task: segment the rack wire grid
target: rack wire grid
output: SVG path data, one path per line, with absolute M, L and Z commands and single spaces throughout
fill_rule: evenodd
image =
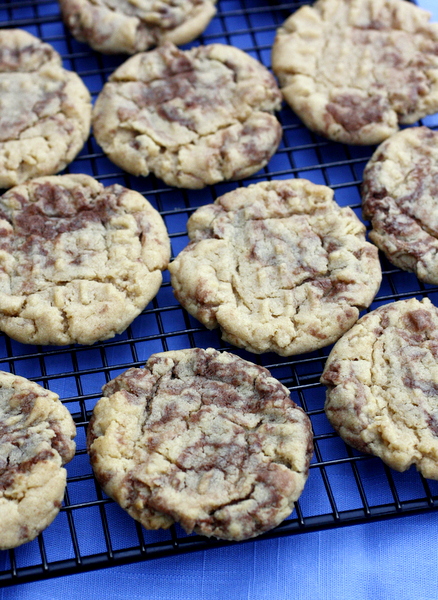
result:
M 283 536 L 431 510 L 438 504 L 438 482 L 426 481 L 413 469 L 401 474 L 391 471 L 379 459 L 359 453 L 346 446 L 329 425 L 323 410 L 325 391 L 318 381 L 330 348 L 286 359 L 273 354 L 257 356 L 223 344 L 217 331 L 208 331 L 182 309 L 173 296 L 166 272 L 158 295 L 124 333 L 108 341 L 91 346 L 41 347 L 20 344 L 0 333 L 0 369 L 27 377 L 56 392 L 72 413 L 77 426 L 77 453 L 68 467 L 68 481 L 64 504 L 57 518 L 37 539 L 14 550 L 0 552 L 0 585 L 7 585 L 226 545 L 227 542 L 187 534 L 177 525 L 166 531 L 147 532 L 103 493 L 93 477 L 85 446 L 86 429 L 91 412 L 100 395 L 103 384 L 131 366 L 142 366 L 152 353 L 198 346 L 226 349 L 265 367 L 289 388 L 293 399 L 307 411 L 314 429 L 315 452 L 307 484 L 293 514 L 279 526 L 260 538 Z M 186 221 L 195 209 L 238 186 L 269 179 L 301 177 L 332 187 L 339 205 L 350 205 L 360 218 L 360 187 L 363 169 L 374 149 L 370 147 L 350 147 L 329 142 L 308 131 L 285 105 L 279 115 L 284 131 L 281 146 L 266 168 L 245 181 L 221 184 L 199 191 L 172 189 L 153 177 L 137 178 L 122 172 L 107 159 L 91 136 L 77 159 L 68 167 L 67 172 L 83 172 L 94 176 L 105 185 L 120 183 L 141 192 L 161 212 L 170 233 L 173 257 L 187 244 Z M 74 40 L 62 23 L 57 2 L 50 0 L 4 0 L 0 4 L 0 26 L 21 27 L 53 45 L 62 55 L 65 67 L 79 73 L 95 99 L 110 73 L 125 60 L 126 56 L 105 56 Z M 270 68 L 271 48 L 277 27 L 295 10 L 308 1 L 282 3 L 275 0 L 219 0 L 217 14 L 204 34 L 191 45 L 217 42 L 238 46 Z M 392 267 L 382 256 L 383 282 L 372 308 L 398 299 L 429 296 L 438 305 L 438 288 L 420 283 L 415 276 Z M 438 114 L 422 121 L 430 127 L 438 126 Z

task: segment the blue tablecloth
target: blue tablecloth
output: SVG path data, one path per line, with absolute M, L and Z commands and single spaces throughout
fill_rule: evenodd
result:
M 436 600 L 438 596 L 438 514 L 434 512 L 425 514 L 312 533 L 301 534 L 279 539 L 249 542 L 229 547 L 168 558 L 162 558 L 140 563 L 11 587 L 0 590 L 0 600 L 47 600 L 65 598 L 92 598 L 96 600 L 122 599 L 173 600 L 203 599 L 216 600 L 283 600 L 287 599 L 300 600 L 364 599 L 377 600 Z M 420 5 L 434 12 L 434 18 L 438 21 L 438 0 L 420 0 Z
M 438 515 L 434 513 L 333 530 L 299 535 L 282 539 L 251 542 L 222 549 L 169 558 L 163 558 L 147 562 L 6 588 L 0 591 L 1 600 L 58 600 L 65 598 L 104 600 L 284 600 L 436 600 L 438 593 Z

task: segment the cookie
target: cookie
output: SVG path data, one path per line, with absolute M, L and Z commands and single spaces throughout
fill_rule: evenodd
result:
M 340 208 L 333 199 L 333 193 L 328 187 L 314 184 L 306 180 L 292 179 L 260 183 L 237 189 L 198 209 L 188 221 L 189 244 L 169 266 L 175 296 L 186 309 L 209 329 L 220 326 L 224 340 L 255 353 L 272 351 L 285 356 L 316 350 L 335 341 L 356 322 L 360 310 L 371 303 L 381 283 L 381 271 L 376 248 L 365 240 L 365 228 L 350 208 Z
M 110 159 L 130 174 L 147 176 L 151 171 L 169 185 L 186 188 L 199 188 L 226 180 L 235 180 L 247 177 L 263 167 L 275 152 L 280 141 L 282 129 L 278 121 L 271 113 L 280 108 L 281 95 L 273 77 L 263 65 L 239 49 L 219 44 L 196 47 L 183 52 L 169 42 L 151 52 L 138 54 L 130 58 L 113 73 L 97 99 L 93 114 L 93 126 L 96 139 Z
M 365 316 L 337 342 L 328 358 L 321 380 L 328 387 L 325 408 L 327 416 L 333 426 L 347 443 L 363 452 L 370 453 L 379 457 L 394 470 L 403 471 L 414 465 L 424 477 L 438 479 L 438 309 L 427 299 L 420 301 L 411 299 L 382 306 Z
M 91 107 L 90 94 L 78 75 L 63 68 L 61 58 L 54 48 L 23 30 L 11 29 L 1 29 L 0 37 L 0 188 L 8 188 L 34 177 L 54 174 L 60 171 L 75 158 L 89 135 L 91 118 Z
M 186 531 L 228 540 L 248 539 L 275 527 L 290 514 L 306 482 L 313 447 L 310 419 L 290 398 L 289 391 L 266 370 L 229 353 L 196 348 L 152 355 L 144 368 L 131 368 L 104 386 L 103 395 L 95 407 L 87 435 L 88 449 L 95 474 L 105 492 L 147 529 L 167 528 L 177 521 Z
M 365 168 L 362 190 L 363 212 L 364 218 L 370 219 L 372 227 L 370 238 L 385 254 L 391 262 L 402 269 L 414 272 L 420 280 L 434 284 L 438 284 L 438 220 L 437 216 L 438 202 L 437 197 L 438 165 L 438 133 L 425 127 L 412 127 L 397 133 L 379 146 Z
M 35 179 L 13 188 L 0 197 L 0 227 L 2 234 L 0 245 L 0 330 L 22 343 L 63 345 L 73 343 L 88 344 L 111 337 L 123 331 L 157 293 L 162 280 L 161 271 L 166 268 L 170 253 L 168 235 L 159 213 L 137 192 L 115 185 L 105 188 L 92 177 L 85 175 L 62 175 Z
M 412 3 L 404 0 L 319 0 L 311 6 L 303 6 L 289 17 L 278 31 L 273 47 L 272 60 L 273 69 L 279 79 L 284 96 L 289 105 L 310 129 L 335 141 L 351 144 L 378 144 L 398 130 L 400 124 L 412 124 L 424 116 L 438 111 L 438 23 L 429 23 L 430 14 Z
M 73 458 L 75 451 L 74 439 L 76 432 L 75 424 L 68 410 L 60 401 L 58 395 L 22 377 L 0 371 L 0 550 L 13 548 L 33 539 L 50 524 L 59 512 L 64 495 L 66 483 L 66 469 L 62 466 Z
M 94 49 L 104 53 L 123 53 L 132 54 L 146 50 L 153 46 L 169 41 L 179 45 L 190 42 L 201 34 L 215 14 L 215 0 L 137 0 L 133 2 L 129 0 L 59 0 L 63 18 L 75 38 L 80 41 L 88 43 Z

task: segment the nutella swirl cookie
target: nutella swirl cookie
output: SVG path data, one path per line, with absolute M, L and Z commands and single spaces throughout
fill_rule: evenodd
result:
M 195 348 L 152 355 L 144 368 L 131 368 L 103 387 L 104 395 L 96 405 L 88 430 L 88 448 L 95 475 L 107 494 L 147 529 L 167 528 L 177 521 L 186 531 L 229 540 L 248 539 L 273 528 L 290 515 L 307 479 L 310 459 L 313 451 L 311 426 L 308 416 L 290 398 L 289 391 L 266 370 L 229 353 Z
M 63 345 L 73 343 L 88 344 L 111 337 L 123 331 L 155 295 L 161 284 L 161 271 L 166 268 L 170 252 L 167 232 L 159 213 L 137 192 L 115 185 L 105 188 L 93 178 L 86 175 L 66 175 L 34 179 L 5 193 L 0 199 L 0 330 L 22 343 Z
M 86 42 L 94 49 L 104 53 L 121 53 L 134 54 L 167 41 L 180 45 L 191 41 L 200 35 L 208 25 L 216 11 L 215 6 L 216 0 L 59 0 L 64 20 L 74 37 L 82 42 Z
M 371 303 L 381 283 L 381 271 L 376 248 L 365 240 L 365 228 L 350 208 L 340 208 L 333 199 L 333 192 L 326 186 L 315 185 L 306 180 L 288 180 L 265 182 L 234 190 L 217 199 L 214 204 L 200 207 L 188 221 L 188 231 L 191 242 L 169 266 L 175 296 L 188 311 L 210 329 L 220 326 L 224 340 L 255 353 L 273 351 L 284 356 L 316 350 L 335 341 L 356 322 L 360 310 Z
M 93 115 L 94 134 L 98 142 L 113 162 L 134 175 L 147 175 L 152 172 L 170 185 L 187 188 L 199 188 L 228 179 L 236 180 L 249 176 L 263 167 L 275 152 L 281 137 L 281 125 L 271 113 L 280 108 L 281 95 L 273 77 L 263 65 L 244 52 L 234 47 L 218 44 L 199 46 L 183 52 L 169 42 L 157 49 L 131 57 L 113 73 L 97 99 Z
M 73 458 L 75 451 L 74 439 L 76 432 L 75 424 L 69 412 L 56 394 L 24 378 L 0 371 L 0 549 L 4 550 L 18 546 L 33 539 L 52 522 L 58 513 L 63 499 L 66 483 L 66 470 L 62 466 Z
M 420 280 L 438 285 L 438 133 L 424 127 L 415 127 L 406 129 L 396 134 L 384 142 L 378 147 L 365 169 L 362 191 L 364 218 L 371 220 L 372 228 L 370 238 L 386 255 L 391 262 L 402 269 L 415 272 Z
M 353 144 L 378 144 L 398 130 L 400 124 L 412 124 L 422 117 L 438 111 L 438 23 L 429 23 L 430 14 L 410 2 L 403 0 L 319 0 L 312 6 L 303 6 L 289 17 L 278 31 L 273 48 L 272 59 L 273 69 L 279 79 L 286 101 L 310 129 L 333 140 Z
M 0 188 L 8 188 L 33 177 L 57 173 L 75 158 L 89 135 L 91 116 L 90 94 L 78 75 L 63 68 L 60 55 L 50 46 L 23 30 L 14 30 L 1 29 L 0 34 Z
M 438 479 L 438 310 L 427 298 L 422 301 L 412 299 L 383 306 L 366 315 L 338 341 L 328 358 L 321 380 L 328 388 L 325 408 L 327 416 L 333 426 L 347 443 L 362 451 L 376 455 L 392 468 L 402 472 L 413 465 L 427 478 Z

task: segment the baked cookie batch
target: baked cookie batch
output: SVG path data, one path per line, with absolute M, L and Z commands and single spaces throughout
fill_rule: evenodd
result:
M 358 319 L 375 298 L 382 279 L 378 247 L 396 267 L 414 272 L 425 283 L 438 284 L 437 240 L 438 134 L 426 127 L 399 128 L 438 111 L 438 24 L 430 23 L 428 13 L 404 0 L 318 0 L 295 11 L 278 30 L 272 50 L 272 66 L 281 86 L 261 63 L 235 47 L 219 44 L 178 49 L 201 34 L 215 14 L 215 0 L 161 1 L 60 0 L 62 15 L 73 36 L 100 52 L 133 54 L 108 78 L 92 110 L 90 96 L 79 76 L 63 68 L 56 50 L 22 30 L 0 30 L 0 187 L 8 189 L 0 198 L 0 330 L 19 342 L 45 345 L 92 344 L 123 332 L 156 295 L 168 267 L 176 300 L 208 329 L 220 328 L 224 341 L 255 354 L 274 352 L 284 357 L 315 351 L 334 343 L 320 381 L 327 387 L 325 410 L 331 424 L 349 445 L 378 457 L 400 472 L 413 465 L 426 477 L 438 479 L 438 309 L 427 299 L 410 299 L 384 305 Z M 105 385 L 88 426 L 87 447 L 94 473 L 105 492 L 147 529 L 167 528 L 178 522 L 186 531 L 227 540 L 246 540 L 272 529 L 290 514 L 307 480 L 314 445 L 310 418 L 291 400 L 289 391 L 265 369 L 226 351 L 194 348 L 152 355 L 143 368 L 130 368 Z M 170 263 L 170 241 L 162 217 L 141 194 L 117 184 L 105 188 L 89 175 L 56 175 L 77 156 L 92 129 L 107 157 L 127 172 L 143 176 L 153 173 L 168 185 L 192 189 L 247 178 L 266 165 L 279 147 L 283 129 L 275 116 L 284 98 L 309 129 L 336 142 L 379 145 L 363 172 L 363 217 L 371 221 L 370 244 L 365 225 L 350 208 L 340 208 L 328 187 L 302 179 L 268 181 L 237 188 L 196 210 L 187 223 L 190 242 Z M 35 538 L 54 519 L 61 506 L 66 482 L 65 466 L 75 453 L 73 418 L 55 394 L 21 377 L 0 371 L 0 416 L 2 425 L 0 451 L 0 549 L 12 548 Z

